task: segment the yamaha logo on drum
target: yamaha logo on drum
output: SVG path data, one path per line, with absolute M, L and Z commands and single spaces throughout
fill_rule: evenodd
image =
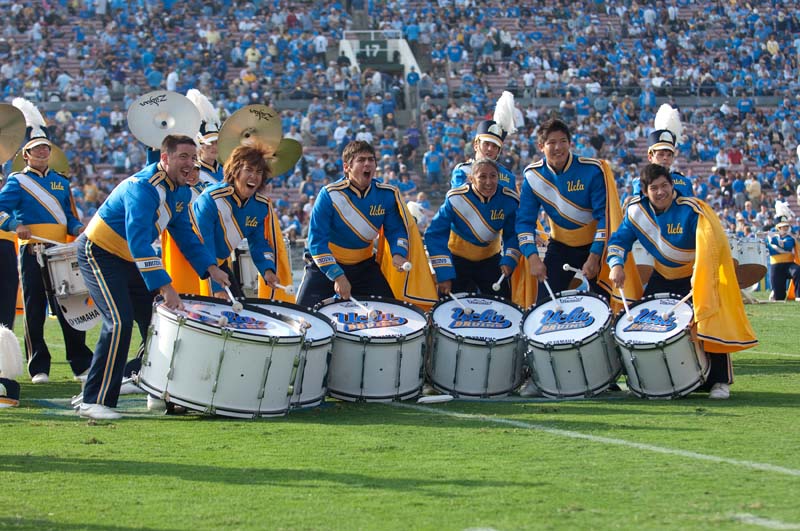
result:
M 449 326 L 450 329 L 461 328 L 505 329 L 510 328 L 512 323 L 502 314 L 498 314 L 494 309 L 488 309 L 481 312 L 474 312 L 470 314 L 465 313 L 461 308 L 453 308 L 452 312 L 452 321 Z
M 540 322 L 541 326 L 535 331 L 535 335 L 540 335 L 548 333 L 584 328 L 591 326 L 596 320 L 582 305 L 574 308 L 566 315 L 563 310 L 554 311 L 550 310 L 546 310 Z M 565 298 L 560 300 L 564 302 Z
M 669 316 L 666 320 L 656 309 L 642 309 L 638 315 L 634 318 L 633 323 L 622 330 L 626 332 L 647 332 L 666 333 L 674 330 L 677 326 L 676 319 L 674 315 Z
M 346 332 L 350 332 L 367 329 L 384 328 L 406 325 L 409 321 L 403 317 L 398 317 L 391 313 L 386 313 L 378 312 L 376 319 L 370 319 L 368 315 L 361 315 L 355 312 L 349 312 L 345 313 L 336 313 L 332 314 L 337 318 L 338 323 L 342 325 L 342 330 Z

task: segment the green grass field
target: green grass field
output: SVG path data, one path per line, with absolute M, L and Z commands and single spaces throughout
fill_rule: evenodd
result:
M 81 421 L 67 406 L 67 399 L 80 390 L 63 359 L 63 346 L 56 321 L 48 322 L 49 345 L 56 354 L 50 384 L 36 387 L 23 380 L 21 408 L 0 410 L 0 431 L 3 441 L 0 459 L 0 529 L 178 530 L 223 529 L 460 530 L 469 529 L 800 529 L 800 421 L 800 350 L 799 343 L 800 303 L 751 305 L 746 307 L 761 342 L 759 348 L 734 355 L 736 381 L 729 401 L 712 401 L 699 394 L 676 401 L 647 401 L 612 392 L 598 399 L 555 402 L 541 400 L 461 401 L 425 406 L 414 404 L 355 404 L 329 401 L 321 408 L 295 412 L 284 418 L 241 421 L 192 415 L 167 417 L 147 413 L 142 396 L 124 399 L 122 407 L 138 415 L 108 424 Z

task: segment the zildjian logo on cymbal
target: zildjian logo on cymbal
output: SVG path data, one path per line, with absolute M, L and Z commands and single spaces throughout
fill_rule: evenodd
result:
M 271 112 L 264 111 L 257 109 L 250 109 L 249 112 L 254 115 L 260 120 L 268 120 L 274 118 L 275 114 Z
M 143 107 L 149 105 L 154 105 L 158 106 L 162 102 L 167 102 L 167 94 L 159 94 L 161 95 L 156 95 L 147 100 L 140 102 L 139 105 Z

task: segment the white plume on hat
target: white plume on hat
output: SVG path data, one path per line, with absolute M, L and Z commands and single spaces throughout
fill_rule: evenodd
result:
M 29 149 L 41 144 L 50 144 L 49 137 L 46 127 L 46 122 L 43 116 L 34 103 L 24 98 L 17 97 L 12 100 L 12 105 L 18 108 L 24 116 L 27 127 L 30 128 L 30 134 L 26 136 L 25 144 L 23 149 Z
M 14 333 L 0 323 L 0 376 L 5 378 L 12 379 L 22 375 L 24 370 L 23 359 L 19 343 Z
M 794 214 L 789 206 L 788 201 L 781 201 L 779 198 L 775 203 L 775 214 L 777 218 L 784 218 L 790 220 L 794 218 Z
M 510 92 L 504 90 L 496 104 L 493 119 L 508 135 L 512 135 L 517 131 L 514 118 L 515 114 L 514 95 Z
M 800 160 L 800 145 L 798 145 L 796 149 L 798 158 L 799 162 Z
M 196 89 L 188 89 L 186 96 L 197 107 L 202 121 L 206 122 L 206 126 L 207 130 L 211 130 L 218 131 L 220 128 L 220 121 L 219 110 L 214 107 L 206 96 Z
M 661 130 L 665 129 L 673 133 L 676 138 L 676 145 L 680 143 L 683 130 L 679 111 L 668 104 L 665 103 L 660 106 L 654 119 L 654 130 Z

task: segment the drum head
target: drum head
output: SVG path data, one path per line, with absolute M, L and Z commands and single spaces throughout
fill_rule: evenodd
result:
M 321 306 L 317 310 L 332 320 L 338 332 L 349 334 L 360 337 L 367 337 L 374 338 L 411 335 L 425 329 L 426 321 L 422 311 L 413 306 L 398 301 L 376 298 L 358 300 L 370 311 L 374 310 L 378 313 L 375 319 L 370 319 L 368 315 L 352 301 L 338 301 Z
M 444 299 L 435 305 L 431 311 L 431 320 L 440 330 L 450 335 L 482 340 L 502 340 L 512 338 L 518 334 L 522 316 L 521 310 L 516 306 L 497 298 L 473 295 L 459 296 L 459 301 L 466 307 L 472 309 L 472 313 L 467 315 L 458 303 L 451 299 Z
M 685 303 L 679 303 L 679 299 L 674 296 L 667 298 L 648 299 L 637 303 L 630 307 L 630 314 L 633 320 L 629 320 L 624 312 L 620 313 L 615 324 L 614 335 L 619 341 L 630 344 L 655 344 L 668 341 L 673 338 L 681 335 L 693 322 L 693 310 L 691 306 Z M 678 304 L 671 315 L 665 315 L 677 304 Z
M 94 304 L 91 298 L 85 295 L 78 294 L 67 297 L 60 297 L 56 298 L 56 302 L 59 306 L 68 324 L 77 331 L 87 331 L 101 321 L 101 315 L 98 309 Z
M 596 295 L 585 293 L 570 295 L 560 296 L 554 301 L 549 301 L 538 306 L 528 312 L 523 324 L 523 332 L 528 339 L 540 344 L 569 344 L 578 343 L 591 337 L 603 330 L 608 326 L 611 316 L 611 310 L 605 301 Z
M 230 305 L 222 303 L 212 302 L 205 298 L 182 296 L 185 310 L 174 312 L 161 305 L 158 310 L 184 316 L 187 320 L 218 328 L 225 328 L 249 335 L 268 337 L 295 337 L 299 336 L 299 331 L 286 322 L 261 312 L 245 308 L 237 313 L 233 311 Z
M 274 301 L 262 299 L 251 299 L 243 301 L 248 305 L 261 309 L 271 311 L 288 317 L 294 320 L 307 322 L 310 326 L 306 331 L 306 340 L 317 341 L 329 339 L 334 335 L 335 331 L 333 323 L 326 316 L 314 311 L 308 311 L 299 306 L 279 301 Z

